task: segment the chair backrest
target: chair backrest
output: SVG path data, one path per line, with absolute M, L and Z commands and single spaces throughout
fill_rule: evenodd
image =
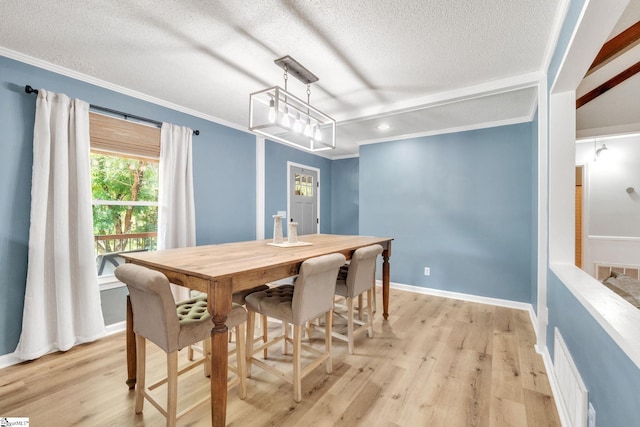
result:
M 383 247 L 377 244 L 360 248 L 355 251 L 351 259 L 349 266 L 346 280 L 347 290 L 347 296 L 351 298 L 360 294 L 373 286 L 375 278 L 375 273 L 377 256 L 383 252 Z
M 133 314 L 133 322 L 134 332 L 143 336 L 167 352 L 178 350 L 178 339 L 180 331 L 180 326 L 174 299 L 170 289 L 170 283 L 165 275 L 157 271 L 133 264 L 125 264 L 116 268 L 115 273 L 116 278 L 127 285 L 129 292 Z
M 295 283 L 292 304 L 292 315 L 294 324 L 300 325 L 307 321 L 318 317 L 322 314 L 332 310 L 336 281 L 339 269 L 346 261 L 344 255 L 336 253 L 321 256 L 309 259 L 303 262 L 300 269 L 298 278 Z

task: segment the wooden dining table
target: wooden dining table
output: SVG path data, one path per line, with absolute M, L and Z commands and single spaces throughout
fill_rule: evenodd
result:
M 125 254 L 120 255 L 128 262 L 147 267 L 164 273 L 171 283 L 195 290 L 208 293 L 208 310 L 211 315 L 213 326 L 211 332 L 211 420 L 213 426 L 224 426 L 226 422 L 227 392 L 228 334 L 225 322 L 232 307 L 232 293 L 296 275 L 302 262 L 310 258 L 332 253 L 342 253 L 349 260 L 356 249 L 377 243 L 383 246 L 382 266 L 383 318 L 388 319 L 391 243 L 393 239 L 369 236 L 314 234 L 299 236 L 298 244 L 274 246 L 271 240 L 260 240 Z M 136 386 L 136 351 L 130 302 L 127 298 L 127 357 L 128 383 L 130 390 Z

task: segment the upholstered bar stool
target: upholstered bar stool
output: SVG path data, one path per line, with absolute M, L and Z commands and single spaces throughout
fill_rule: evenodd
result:
M 178 350 L 201 341 L 208 343 L 212 326 L 210 316 L 206 309 L 206 298 L 195 298 L 175 304 L 167 277 L 160 272 L 132 264 L 124 264 L 115 269 L 115 276 L 128 287 L 133 315 L 133 329 L 136 336 L 137 356 L 137 374 L 135 413 L 142 413 L 145 398 L 167 418 L 166 426 L 175 426 L 177 419 L 209 399 L 208 395 L 177 414 L 177 380 L 178 376 L 205 362 L 207 358 L 196 361 L 178 371 Z M 150 340 L 167 353 L 167 378 L 147 387 L 145 367 L 146 363 L 146 340 Z M 245 344 L 239 340 L 236 345 L 238 366 L 237 371 L 237 381 L 231 382 L 230 386 L 240 383 L 240 398 L 246 397 Z M 244 329 L 246 318 L 246 310 L 241 306 L 235 304 L 226 321 L 227 328 L 236 328 L 238 336 L 244 338 Z M 151 390 L 167 383 L 167 403 L 164 409 L 150 394 Z M 211 344 L 205 344 L 205 348 L 209 348 Z
M 237 365 L 228 364 L 228 369 L 236 375 L 228 381 L 228 389 L 239 383 L 239 395 L 242 400 L 246 397 L 246 379 L 245 362 L 246 358 L 245 343 L 245 335 L 247 314 L 246 309 L 239 304 L 233 303 L 231 312 L 227 317 L 225 324 L 229 330 L 235 332 L 237 338 L 237 342 L 235 347 L 229 350 L 228 355 L 231 356 L 237 353 Z M 182 323 L 203 319 L 211 319 L 207 309 L 207 298 L 205 294 L 200 296 L 179 302 L 176 306 L 179 320 Z M 208 334 L 205 340 L 201 341 L 204 345 L 202 351 L 206 359 L 199 362 L 204 364 L 206 376 L 210 376 L 210 367 L 209 360 L 211 351 L 210 346 L 210 334 Z M 193 360 L 193 345 L 188 345 L 189 352 L 188 356 L 189 360 Z
M 255 349 L 253 339 L 247 339 L 247 375 L 251 375 L 251 365 L 253 364 L 293 384 L 295 401 L 299 403 L 302 399 L 301 379 L 323 362 L 327 373 L 332 373 L 331 354 L 331 317 L 336 280 L 339 268 L 345 263 L 345 257 L 341 254 L 330 254 L 303 261 L 295 285 L 283 285 L 249 295 L 246 299 L 246 307 L 248 311 L 248 337 L 252 336 L 256 313 L 283 321 L 284 333 Z M 293 375 L 288 374 L 254 357 L 253 354 L 281 341 L 293 343 Z M 303 327 L 307 321 L 317 318 L 325 313 L 326 328 L 324 352 L 301 343 Z M 301 362 L 301 353 L 302 349 L 318 357 L 302 369 Z M 288 335 L 289 323 L 293 325 L 293 340 Z
M 341 334 L 332 330 L 332 336 L 347 342 L 349 355 L 354 353 L 354 341 L 356 336 L 366 331 L 369 337 L 373 337 L 373 323 L 374 313 L 373 306 L 374 302 L 373 295 L 375 291 L 375 273 L 377 256 L 381 254 L 383 250 L 382 245 L 373 245 L 356 249 L 346 271 L 346 275 L 339 274 L 335 292 L 337 296 L 344 297 L 346 301 L 347 317 L 347 334 Z M 358 298 L 358 307 L 359 313 L 363 308 L 363 300 L 362 295 L 366 292 L 367 297 L 366 314 L 366 321 L 363 321 L 361 315 L 355 320 L 354 305 L 354 299 Z M 340 314 L 334 310 L 334 314 Z
M 237 292 L 232 295 L 233 302 L 242 305 L 246 305 L 246 297 L 256 292 L 264 291 L 271 288 L 267 285 L 259 285 L 259 286 L 242 291 Z M 254 337 L 254 343 L 259 342 L 266 343 L 268 339 L 267 329 L 268 327 L 268 320 L 266 315 L 261 315 L 261 333 L 259 336 L 255 336 L 254 326 L 248 330 L 247 334 Z M 268 357 L 267 356 L 267 350 L 265 346 L 264 353 L 264 358 Z M 236 338 L 240 341 L 240 336 Z
M 270 288 L 268 285 L 260 285 L 255 287 L 233 293 L 232 296 L 232 303 L 244 306 L 246 297 L 252 293 L 266 290 Z M 261 336 L 254 336 L 254 341 L 257 342 L 261 341 L 266 344 L 267 338 L 266 330 L 267 328 L 267 316 L 261 316 L 262 333 Z M 188 348 L 188 356 L 189 360 L 194 360 L 194 355 L 195 351 L 201 352 L 203 349 L 190 345 Z M 193 290 L 190 293 L 193 298 L 203 298 L 206 306 L 206 293 Z M 231 328 L 230 327 L 229 342 L 232 342 Z M 263 357 L 267 357 L 266 349 Z

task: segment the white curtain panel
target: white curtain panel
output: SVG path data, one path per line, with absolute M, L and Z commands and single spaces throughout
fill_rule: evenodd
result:
M 171 124 L 163 123 L 161 130 L 160 161 L 159 169 L 158 220 L 158 249 L 180 248 L 184 247 L 195 246 L 196 241 L 195 224 L 195 209 L 193 189 L 192 158 L 192 129 Z M 188 289 L 173 285 L 174 299 L 181 300 L 188 297 Z
M 32 360 L 52 351 L 69 349 L 74 345 L 95 340 L 105 334 L 94 253 L 90 174 L 89 103 L 40 89 L 37 99 L 34 130 L 29 251 L 27 278 L 21 335 L 14 356 L 26 360 Z

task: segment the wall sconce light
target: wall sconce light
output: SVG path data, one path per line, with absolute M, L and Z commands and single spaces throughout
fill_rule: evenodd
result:
M 608 147 L 603 143 L 601 147 L 597 149 L 597 138 L 594 138 L 594 162 L 596 162 L 598 158 L 602 158 L 603 159 L 609 154 L 608 151 Z
M 601 147 L 596 150 L 596 156 L 601 157 L 606 156 L 604 155 L 608 154 L 608 149 L 604 143 Z

